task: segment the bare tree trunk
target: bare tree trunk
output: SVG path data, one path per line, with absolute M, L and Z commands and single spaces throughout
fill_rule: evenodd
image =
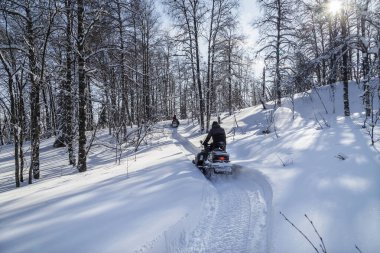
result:
M 18 108 L 18 119 L 20 131 L 19 132 L 19 147 L 20 167 L 20 181 L 23 182 L 24 180 L 23 176 L 24 164 L 24 157 L 23 144 L 24 140 L 25 122 L 25 109 L 23 95 L 23 89 L 22 80 L 17 80 L 18 84 L 19 96 L 18 101 L 19 99 Z M 16 80 L 18 79 L 16 75 Z
M 11 118 L 12 132 L 14 144 L 14 148 L 15 170 L 15 179 L 16 187 L 20 187 L 20 179 L 19 175 L 20 171 L 19 160 L 19 128 L 17 122 L 16 109 L 15 97 L 13 87 L 13 76 L 11 71 L 12 70 L 8 68 L 8 63 L 1 52 L 0 53 L 0 59 L 3 64 L 3 66 L 8 75 L 8 90 L 10 98 L 10 105 L 11 109 L 10 114 Z
M 123 134 L 123 138 L 126 138 L 127 134 L 127 118 L 130 123 L 132 121 L 131 118 L 128 101 L 128 88 L 125 76 L 126 76 L 125 64 L 124 39 L 124 29 L 122 17 L 122 11 L 120 3 L 120 1 L 116 1 L 117 7 L 117 16 L 118 20 L 119 38 L 121 54 L 120 54 L 121 76 L 122 101 L 122 113 L 121 111 L 122 116 Z
M 214 45 L 213 37 L 214 29 L 213 31 L 214 21 L 215 1 L 216 0 L 212 0 L 211 14 L 210 19 L 210 24 L 208 42 L 207 66 L 206 89 L 206 131 L 208 131 L 209 130 L 211 114 L 211 102 L 210 98 L 211 86 L 212 85 L 211 80 L 211 64 L 212 48 Z
M 362 45 L 362 51 L 363 59 L 362 64 L 363 78 L 363 82 L 364 96 L 363 96 L 365 108 L 366 115 L 368 118 L 371 114 L 371 111 L 370 94 L 371 93 L 369 83 L 369 65 L 368 48 L 369 46 L 366 38 L 366 17 L 368 9 L 369 1 L 370 0 L 366 0 L 363 10 L 361 11 L 365 12 L 361 14 L 361 18 L 360 22 L 361 26 Z
M 92 95 L 90 83 L 90 78 L 85 76 L 85 80 L 86 86 L 85 90 L 86 94 L 86 131 L 90 131 L 94 130 L 94 118 L 93 114 Z M 118 122 L 120 122 L 120 119 L 118 119 Z M 119 109 L 118 112 L 120 111 Z
M 151 117 L 151 111 L 150 90 L 150 83 L 149 74 L 150 76 L 149 69 L 149 31 L 148 33 L 149 28 L 145 26 L 145 32 L 146 32 L 143 36 L 143 78 L 143 91 L 144 111 L 144 119 L 146 124 L 150 119 Z
M 380 28 L 377 33 L 377 46 L 378 50 L 377 55 L 377 65 L 378 81 L 378 85 L 377 89 L 378 97 L 378 101 L 380 101 Z M 380 111 L 380 103 L 379 105 L 378 112 Z
M 266 110 L 267 109 L 265 103 L 265 97 L 266 81 L 266 77 L 265 73 L 266 69 L 264 66 L 263 70 L 263 74 L 262 87 L 262 92 L 260 98 L 260 102 L 262 105 L 264 110 Z
M 44 136 L 48 138 L 51 137 L 52 131 L 51 121 L 50 116 L 48 103 L 46 93 L 46 88 L 45 86 L 42 90 L 42 94 L 44 105 L 45 112 L 45 116 L 46 132 Z
M 343 45 L 342 51 L 343 55 L 342 69 L 343 81 L 343 93 L 344 111 L 344 115 L 346 116 L 350 116 L 349 100 L 348 87 L 348 49 L 346 40 L 347 38 L 347 29 L 346 18 L 344 10 L 342 10 L 341 15 L 341 25 Z
M 330 71 L 329 75 L 328 82 L 331 88 L 332 96 L 332 103 L 333 107 L 332 109 L 332 113 L 335 114 L 335 88 L 334 84 L 336 83 L 337 73 L 336 68 L 337 70 L 336 53 L 332 51 L 332 55 L 330 57 L 329 69 Z M 332 22 L 331 17 L 328 19 L 329 37 L 329 45 L 331 51 L 336 45 L 336 41 L 335 43 L 336 37 L 334 29 L 333 31 L 333 26 Z
M 85 135 L 86 127 L 86 108 L 85 110 L 86 102 L 86 89 L 85 74 L 84 45 L 84 31 L 83 27 L 84 17 L 84 7 L 83 0 L 77 0 L 77 12 L 78 22 L 77 27 L 78 31 L 77 46 L 78 70 L 78 87 L 79 103 L 78 107 L 79 111 L 78 118 L 78 131 L 79 135 L 78 144 L 78 162 L 77 167 L 79 172 L 85 172 L 87 169 L 86 144 L 86 133 Z
M 211 114 L 211 101 L 210 96 L 212 83 L 211 82 L 211 75 L 212 77 L 211 68 L 212 47 L 213 45 L 212 39 L 213 27 L 214 11 L 215 5 L 215 1 L 213 0 L 212 3 L 210 27 L 208 45 L 207 66 L 206 88 L 206 131 L 208 131 L 209 130 Z
M 195 48 L 196 78 L 198 88 L 199 102 L 199 107 L 200 125 L 201 131 L 204 131 L 204 127 L 205 123 L 204 121 L 205 105 L 203 95 L 201 79 L 200 70 L 200 63 L 199 42 L 199 24 L 197 18 L 197 13 L 199 6 L 199 2 L 198 0 L 194 0 L 190 2 L 192 9 L 192 17 L 194 37 Z
M 133 85 L 134 87 L 130 90 L 131 94 L 131 121 L 132 119 L 131 126 L 133 122 L 137 121 L 135 122 L 139 125 L 140 124 L 140 120 L 138 108 L 138 100 L 136 96 L 137 96 L 138 86 L 137 84 L 138 80 L 138 62 L 137 33 L 137 25 L 136 23 L 137 19 L 136 14 L 133 14 L 133 32 L 134 52 L 134 71 L 132 72 L 133 80 Z
M 280 62 L 280 58 L 281 32 L 282 11 L 281 2 L 281 0 L 277 0 L 277 17 L 276 24 L 277 28 L 276 47 L 276 65 L 275 86 L 276 100 L 276 104 L 279 108 L 281 105 L 281 83 Z
M 0 120 L 0 146 L 3 146 L 5 144 L 4 141 L 4 134 L 2 125 L 1 121 L 1 117 Z
M 193 86 L 195 93 L 195 99 L 197 102 L 197 104 L 200 100 L 198 99 L 199 95 L 200 94 L 196 93 L 197 88 L 196 83 L 196 72 L 194 67 L 195 63 L 194 64 L 193 44 L 194 44 L 191 32 L 189 32 L 189 46 L 191 67 L 192 75 Z M 190 22 L 186 13 L 185 11 L 185 16 L 188 30 L 190 31 Z M 200 115 L 197 109 L 195 112 L 196 116 Z M 200 105 L 199 103 L 199 107 L 200 109 Z M 194 114 L 193 115 L 194 117 Z
M 231 40 L 229 40 L 228 43 L 227 55 L 228 63 L 228 75 L 227 80 L 228 78 L 228 103 L 229 115 L 232 115 L 233 111 L 232 104 L 232 64 L 231 59 L 232 49 Z
M 319 52 L 317 36 L 315 26 L 315 22 L 314 15 L 312 12 L 312 28 L 313 38 L 315 54 L 315 58 L 319 58 L 320 53 Z M 318 84 L 321 85 L 321 67 L 320 63 L 318 63 L 316 71 L 317 79 Z
M 72 58 L 73 48 L 71 39 L 73 26 L 72 21 L 73 17 L 72 2 L 71 0 L 65 0 L 66 16 L 67 20 L 66 29 L 66 77 L 64 90 L 65 90 L 64 96 L 65 104 L 63 105 L 64 111 L 64 125 L 65 123 L 64 132 L 64 137 L 68 150 L 69 160 L 69 164 L 74 166 L 76 161 L 75 162 L 75 157 L 73 145 L 73 138 L 74 140 L 73 131 L 73 118 L 72 116 L 73 112 L 72 89 Z
M 40 179 L 40 164 L 39 157 L 40 135 L 40 127 L 39 123 L 40 119 L 40 91 L 41 81 L 38 77 L 37 70 L 37 65 L 35 51 L 35 41 L 33 27 L 33 23 L 32 18 L 31 11 L 28 6 L 26 9 L 27 18 L 27 31 L 28 51 L 29 67 L 30 69 L 29 76 L 31 87 L 30 101 L 31 107 L 31 161 L 29 173 L 29 183 L 32 183 L 32 172 L 35 179 Z
M 327 81 L 326 80 L 327 73 L 326 59 L 323 58 L 322 61 L 322 85 L 326 85 Z M 320 34 L 321 38 L 322 54 L 324 54 L 326 50 L 325 49 L 325 38 L 323 30 L 323 24 L 320 24 L 319 27 Z
M 336 69 L 337 67 L 336 58 L 336 54 L 337 53 L 333 52 L 330 58 L 330 73 L 328 82 L 330 85 L 336 83 L 337 73 Z M 336 41 L 335 43 L 336 37 L 336 35 L 334 29 L 333 31 L 333 26 L 332 22 L 331 17 L 328 19 L 329 35 L 329 39 L 330 49 L 334 48 L 336 45 Z

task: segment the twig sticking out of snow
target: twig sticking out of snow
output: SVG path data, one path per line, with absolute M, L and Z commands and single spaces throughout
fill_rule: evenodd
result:
M 338 153 L 335 157 L 341 160 L 346 160 L 348 158 L 345 154 L 341 153 Z
M 293 223 L 281 212 L 280 213 L 288 223 L 292 225 L 301 235 L 305 238 L 314 249 L 317 253 L 321 253 L 320 252 L 317 248 L 305 234 Z M 325 253 L 327 252 L 322 246 L 321 249 L 322 247 L 322 252 Z M 322 242 L 323 244 L 323 241 Z
M 320 235 L 313 223 L 313 221 L 309 219 L 309 217 L 305 214 L 306 219 L 308 220 L 314 229 L 315 232 L 318 236 L 321 242 L 320 246 L 322 250 L 322 252 L 327 252 L 323 239 Z
M 309 243 L 314 249 L 317 253 L 321 253 L 320 252 L 318 249 L 308 237 L 292 222 L 281 212 L 280 213 L 288 223 L 294 227 Z M 305 214 L 306 219 L 309 221 L 318 237 L 320 241 L 319 247 L 321 248 L 321 252 L 323 253 L 327 253 L 327 250 L 324 243 L 323 239 L 314 225 L 313 221 Z M 358 246 L 356 244 L 355 246 L 356 250 L 360 253 L 362 253 L 362 252 Z
M 359 253 L 363 253 L 362 252 L 360 249 L 356 244 L 355 247 Z
M 326 126 L 325 127 L 329 128 L 330 126 L 326 119 L 323 117 L 321 113 L 319 113 L 319 117 L 322 119 L 319 120 L 316 114 L 314 112 L 314 116 L 316 121 L 319 125 L 319 128 L 318 126 L 317 130 L 321 130 L 325 128 L 323 127 Z M 323 123 L 324 125 L 325 126 L 323 126 L 320 121 L 320 120 L 324 122 Z
M 275 154 L 279 160 L 280 160 L 283 167 L 285 167 L 289 165 L 293 164 L 293 160 L 291 159 L 289 159 L 285 161 L 281 159 L 279 155 Z
M 286 165 L 284 161 L 276 154 L 276 155 L 281 162 L 283 167 L 287 166 Z

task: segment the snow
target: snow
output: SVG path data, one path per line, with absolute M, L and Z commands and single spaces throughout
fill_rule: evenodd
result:
M 352 82 L 350 86 L 351 118 L 343 117 L 342 87 L 337 83 L 335 98 L 336 113 L 332 114 L 333 108 L 329 87 L 319 88 L 320 99 L 314 91 L 295 96 L 295 111 L 293 115 L 291 100 L 283 99 L 283 107 L 264 111 L 260 106 L 239 110 L 232 116 L 222 115 L 222 125 L 228 134 L 227 149 L 236 172 L 232 176 L 224 175 L 207 180 L 191 162 L 200 146 L 199 142 L 205 135 L 198 132 L 199 127 L 193 122 L 182 120 L 178 130 L 165 127 L 169 122 L 163 122 L 148 143 L 135 154 L 123 154 L 120 164 L 115 163 L 115 151 L 103 145 L 95 146 L 90 153 L 87 172 L 79 173 L 68 165 L 68 156 L 64 148 L 52 148 L 53 139 L 41 141 L 41 179 L 28 186 L 25 181 L 21 188 L 14 189 L 13 147 L 9 145 L 0 148 L 0 251 L 5 253 L 36 252 L 239 252 L 314 252 L 313 248 L 279 213 L 283 213 L 319 248 L 319 240 L 305 214 L 310 218 L 322 237 L 328 252 L 355 252 L 355 244 L 365 253 L 377 252 L 380 247 L 380 165 L 379 142 L 372 148 L 368 133 L 362 127 L 364 116 L 362 103 L 358 95 L 362 91 Z M 106 131 L 99 133 L 98 142 L 109 142 L 111 138 Z M 272 117 L 276 121 L 269 134 L 262 134 Z M 324 105 L 328 111 L 326 115 Z

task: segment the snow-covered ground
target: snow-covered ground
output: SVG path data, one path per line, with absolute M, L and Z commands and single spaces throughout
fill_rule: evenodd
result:
M 182 120 L 180 127 L 176 130 L 159 126 L 154 137 L 133 156 L 124 155 L 120 165 L 115 163 L 115 152 L 108 147 L 101 145 L 93 147 L 88 162 L 89 171 L 78 174 L 75 169 L 67 165 L 67 155 L 64 148 L 52 149 L 52 139 L 41 142 L 41 180 L 14 190 L 13 176 L 14 172 L 12 146 L 2 146 L 0 152 L 0 252 L 8 253 L 29 252 L 252 252 L 315 252 L 308 242 L 284 219 L 280 212 L 286 215 L 319 248 L 320 241 L 304 214 L 308 215 L 322 237 L 328 252 L 356 252 L 355 244 L 365 253 L 377 252 L 380 247 L 380 142 L 371 147 L 367 132 L 361 128 L 363 121 L 362 105 L 359 96 L 360 92 L 354 84 L 350 84 L 351 118 L 343 117 L 342 87 L 337 85 L 334 115 L 329 86 L 319 89 L 320 100 L 315 91 L 296 96 L 294 120 L 290 100 L 284 100 L 283 107 L 279 108 L 272 114 L 272 110 L 262 110 L 260 106 L 245 109 L 237 112 L 232 116 L 222 116 L 222 125 L 228 133 L 228 149 L 236 170 L 235 175 L 212 178 L 210 182 L 190 163 L 195 153 L 199 150 L 199 140 L 205 136 L 198 133 L 198 127 L 195 123 Z M 276 131 L 269 134 L 261 134 L 266 129 L 270 116 L 274 116 Z M 99 134 L 98 141 L 110 141 L 106 131 Z

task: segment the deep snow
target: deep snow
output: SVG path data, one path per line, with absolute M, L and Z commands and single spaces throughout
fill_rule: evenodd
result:
M 114 161 L 115 152 L 102 145 L 93 147 L 88 161 L 89 171 L 78 174 L 75 169 L 67 165 L 67 155 L 64 148 L 52 149 L 52 139 L 41 142 L 41 179 L 13 190 L 13 155 L 12 146 L 2 146 L 0 152 L 0 252 L 224 252 L 313 252 L 314 250 L 302 236 L 282 218 L 280 210 L 319 247 L 319 241 L 312 227 L 305 218 L 304 213 L 311 219 L 322 236 L 328 252 L 355 252 L 355 244 L 365 253 L 377 252 L 380 247 L 380 144 L 370 147 L 368 134 L 361 127 L 363 120 L 363 110 L 356 84 L 350 84 L 351 117 L 343 117 L 342 87 L 337 84 L 334 115 L 330 87 L 321 87 L 319 92 L 327 110 L 327 114 L 315 91 L 298 95 L 295 100 L 294 121 L 290 100 L 284 99 L 283 106 L 271 114 L 271 109 L 265 111 L 259 106 L 238 111 L 232 116 L 222 115 L 222 125 L 228 133 L 228 150 L 237 170 L 233 176 L 216 177 L 209 181 L 190 163 L 199 148 L 202 137 L 195 122 L 182 120 L 178 131 L 163 127 L 165 123 L 159 125 L 153 139 L 135 155 L 129 156 L 124 155 L 119 166 Z M 276 131 L 269 134 L 262 134 L 271 115 L 274 115 Z M 112 138 L 102 131 L 96 141 L 107 142 Z M 339 155 L 345 156 L 346 160 L 337 159 Z

